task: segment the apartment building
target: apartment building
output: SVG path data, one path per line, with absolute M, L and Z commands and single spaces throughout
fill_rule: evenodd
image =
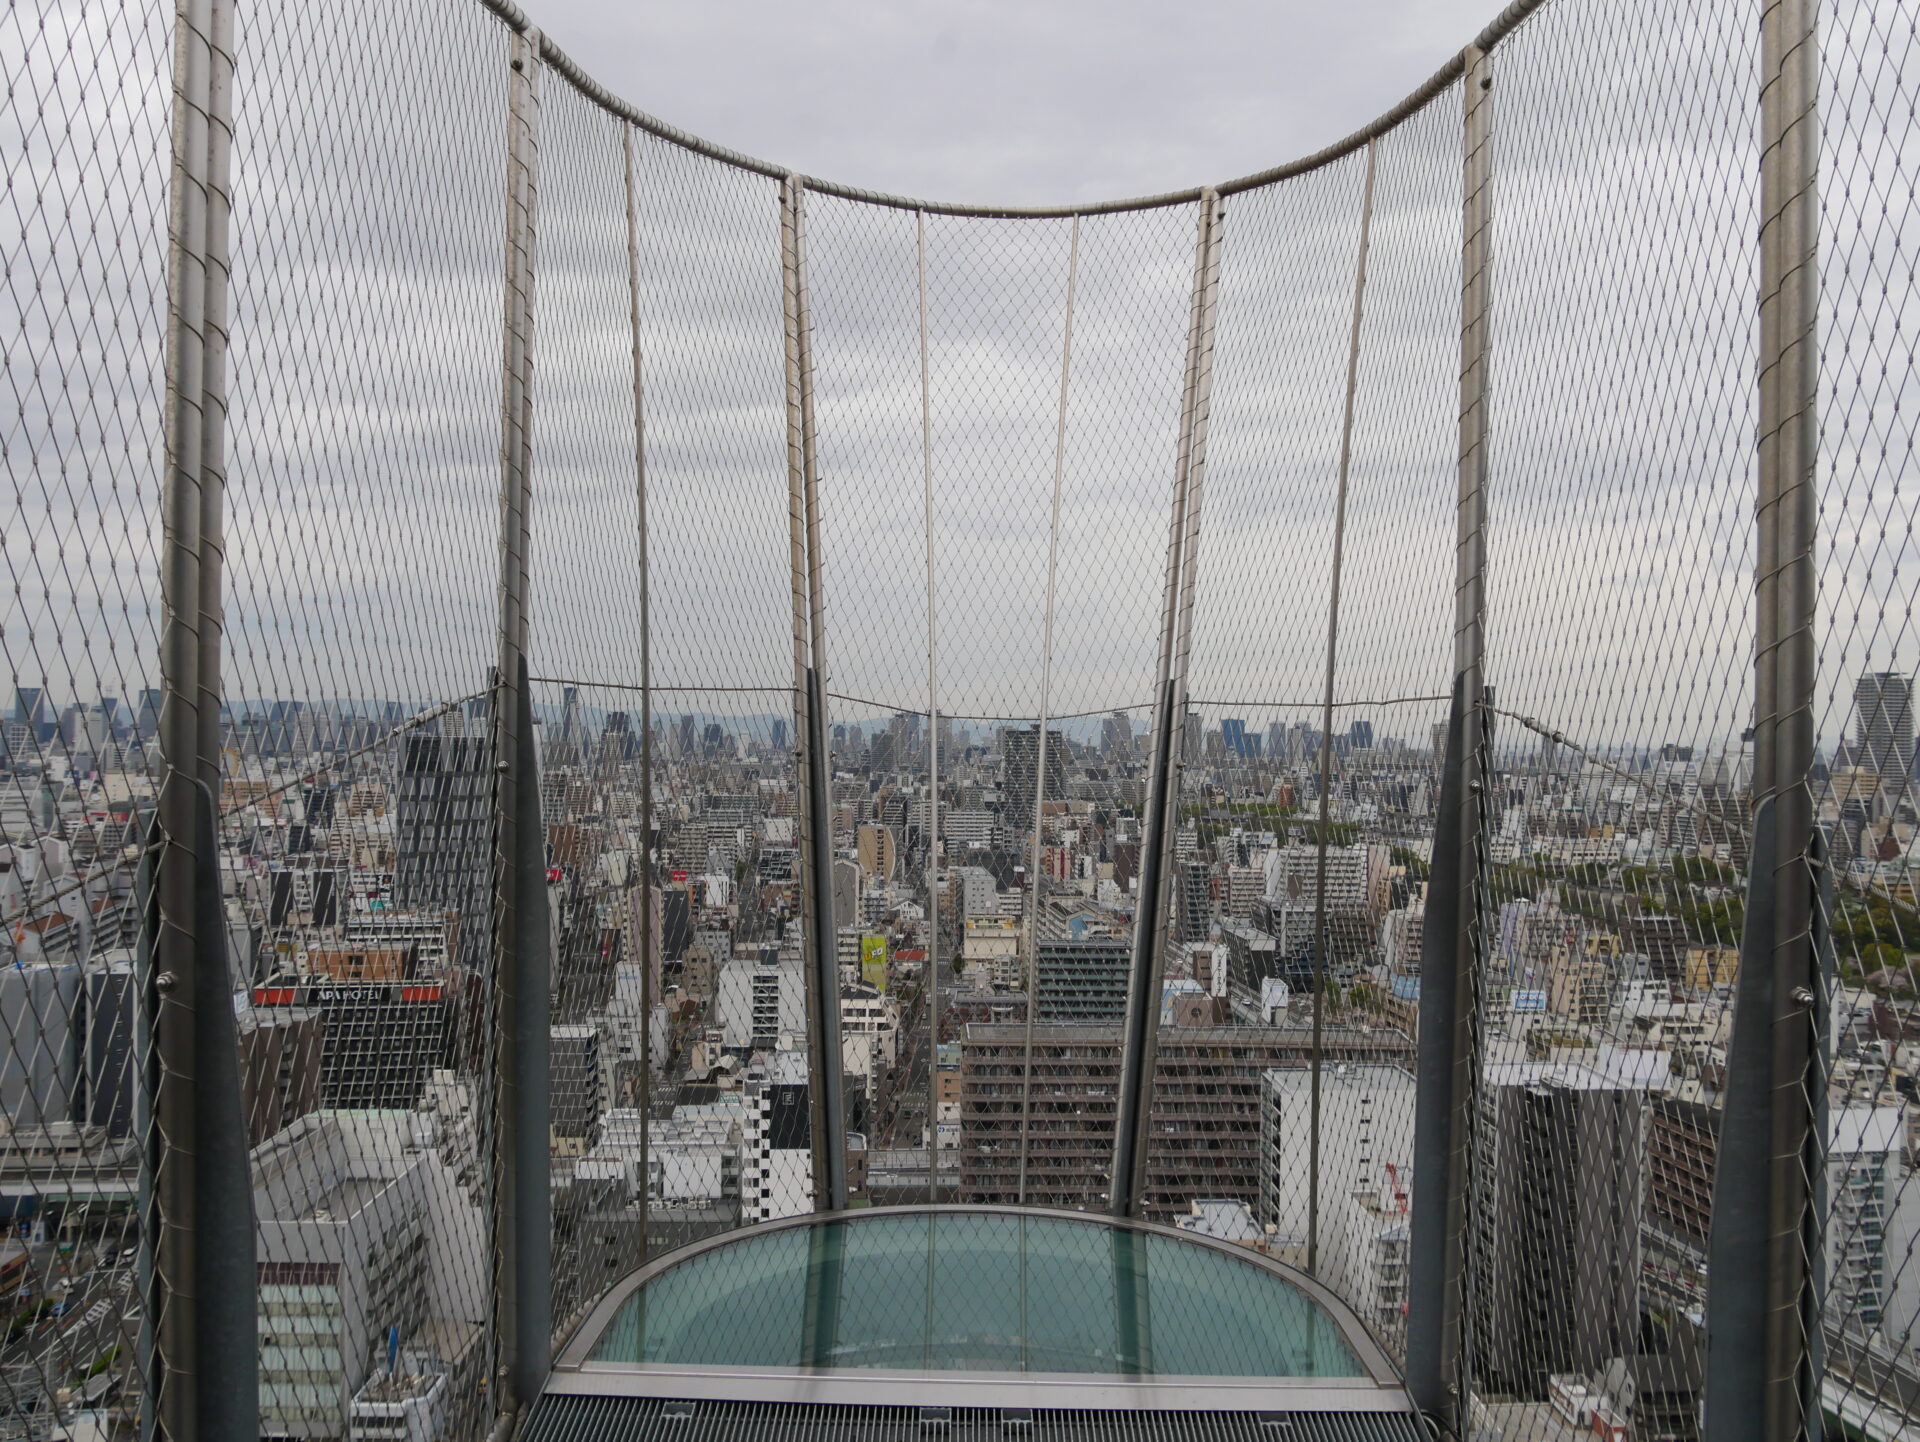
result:
M 1026 1087 L 1025 1027 L 978 1022 L 967 1027 L 961 1041 L 961 1158 L 958 1202 L 980 1204 L 1008 1203 L 1018 1198 L 1022 1105 L 1032 1111 L 1026 1200 L 1038 1205 L 1091 1208 L 1105 1204 L 1111 1183 L 1114 1116 L 1121 1061 L 1119 1027 L 1112 1025 L 1038 1025 L 1033 1028 L 1031 1087 Z M 1311 1056 L 1311 1032 L 1305 1027 L 1217 1027 L 1163 1029 L 1157 1049 L 1146 1203 L 1149 1216 L 1168 1222 L 1197 1198 L 1259 1202 L 1262 1076 L 1275 1068 L 1305 1068 Z M 1331 1024 L 1323 1030 L 1323 1057 L 1328 1068 L 1345 1063 L 1412 1066 L 1413 1046 L 1404 1033 Z

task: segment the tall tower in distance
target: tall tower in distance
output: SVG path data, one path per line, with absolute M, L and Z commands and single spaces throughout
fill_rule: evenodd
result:
M 1859 763 L 1874 768 L 1885 785 L 1904 786 L 1912 770 L 1915 742 L 1911 679 L 1897 672 L 1869 673 L 1861 675 L 1855 686 L 1856 726 L 1856 747 Z

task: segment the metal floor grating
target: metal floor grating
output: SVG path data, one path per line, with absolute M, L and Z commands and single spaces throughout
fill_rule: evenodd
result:
M 675 1400 L 549 1394 L 539 1400 L 522 1432 L 520 1442 L 1429 1442 L 1430 1434 L 1421 1419 L 1403 1414 L 1087 1410 L 833 1405 Z

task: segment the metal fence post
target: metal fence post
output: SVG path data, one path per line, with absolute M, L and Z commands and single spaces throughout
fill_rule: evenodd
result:
M 1328 850 L 1330 845 L 1332 732 L 1345 526 L 1376 164 L 1376 143 L 1367 144 L 1337 486 L 1336 511 L 1330 584 L 1319 769 L 1319 832 L 1316 864 L 1313 1009 L 1310 1072 L 1308 1273 L 1318 1276 L 1323 1052 L 1323 1017 L 1328 944 L 1326 904 Z
M 648 1254 L 647 1221 L 649 1202 L 652 1021 L 654 956 L 652 820 L 653 806 L 650 635 L 650 577 L 641 296 L 636 175 L 632 126 L 622 125 L 634 420 L 635 466 L 639 561 L 641 756 L 640 816 L 643 841 L 640 861 L 642 998 L 640 1028 L 641 1058 L 638 1095 L 643 1186 L 641 1200 L 643 1222 L 636 1264 L 644 1263 Z
M 1475 1091 L 1476 966 L 1481 860 L 1481 769 L 1487 746 L 1484 646 L 1491 229 L 1492 74 L 1487 52 L 1475 45 L 1463 57 L 1464 112 L 1461 351 L 1456 549 L 1454 682 L 1422 958 L 1414 1180 L 1409 1263 L 1408 1388 L 1415 1403 L 1447 1429 L 1461 1430 L 1470 1378 L 1464 1359 L 1463 1319 L 1467 1256 L 1467 1166 Z
M 1761 143 L 1754 783 L 1756 830 L 1713 1216 L 1705 1422 L 1711 1438 L 1751 1437 L 1780 1442 L 1803 1435 L 1818 1398 L 1815 1277 L 1822 1233 L 1815 1198 L 1826 1138 L 1814 1126 L 1820 1108 L 1816 1013 L 1823 995 L 1815 930 L 1812 794 L 1816 661 L 1814 636 L 1818 378 L 1818 10 L 1814 0 L 1770 0 L 1761 15 Z
M 207 406 L 205 337 L 207 320 L 209 116 L 213 101 L 213 0 L 188 0 L 177 7 L 174 34 L 166 358 L 166 470 L 163 484 L 161 576 L 164 616 L 159 662 L 163 699 L 158 731 L 162 762 L 153 947 L 153 1125 L 146 1150 L 154 1192 L 142 1238 L 151 1255 L 149 1310 L 154 1342 L 152 1386 L 159 1434 L 173 1442 L 186 1442 L 199 1436 L 197 1147 L 199 874 L 215 860 L 200 855 L 200 782 L 205 772 L 200 709 L 200 646 Z
M 1188 347 L 1174 483 L 1159 661 L 1159 680 L 1145 834 L 1143 839 L 1126 1013 L 1121 1041 L 1121 1081 L 1116 1108 L 1115 1157 L 1110 1209 L 1117 1217 L 1138 1217 L 1144 1204 L 1151 1107 L 1173 841 L 1177 824 L 1181 740 L 1176 731 L 1184 732 L 1187 652 L 1190 639 L 1218 280 L 1222 208 L 1219 195 L 1209 187 L 1200 198 Z
M 844 1108 L 835 925 L 832 912 L 831 754 L 826 743 L 824 604 L 808 305 L 805 268 L 804 180 L 791 175 L 783 182 L 781 224 L 796 722 L 803 819 L 802 880 L 809 1043 L 809 1088 L 816 1209 L 841 1210 L 847 1203 Z
M 551 1220 L 548 1068 L 550 964 L 544 874 L 544 845 L 527 666 L 531 472 L 533 286 L 536 232 L 539 36 L 531 29 L 513 39 L 509 91 L 500 524 L 499 659 L 494 707 L 496 802 L 495 982 L 500 1177 L 497 1225 L 502 1272 L 497 1297 L 506 1407 L 530 1405 L 545 1381 L 551 1345 Z

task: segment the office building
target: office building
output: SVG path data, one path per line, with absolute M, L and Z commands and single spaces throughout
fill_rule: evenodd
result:
M 1003 786 L 1002 819 L 1009 832 L 1030 842 L 1033 820 L 1040 745 L 1039 726 L 1002 730 Z M 1064 734 L 1050 727 L 1046 736 L 1046 754 L 1045 801 L 1066 798 L 1065 766 L 1067 751 Z
M 1616 1074 L 1574 1064 L 1513 1063 L 1488 1066 L 1480 1095 L 1473 1167 L 1479 1190 L 1469 1210 L 1470 1263 L 1479 1279 L 1472 1298 L 1479 1383 L 1483 1390 L 1544 1400 L 1552 1375 L 1594 1372 L 1609 1359 L 1638 1351 L 1642 1273 L 1641 1229 L 1646 1197 L 1649 1071 Z
M 461 736 L 416 733 L 403 736 L 394 796 L 394 907 L 404 911 L 452 911 L 458 920 L 457 966 L 477 973 L 486 968 L 492 933 L 493 747 L 487 735 Z
M 1913 769 L 1915 734 L 1911 678 L 1900 672 L 1864 673 L 1854 684 L 1856 762 L 1878 773 L 1882 785 L 1897 791 L 1904 789 Z

